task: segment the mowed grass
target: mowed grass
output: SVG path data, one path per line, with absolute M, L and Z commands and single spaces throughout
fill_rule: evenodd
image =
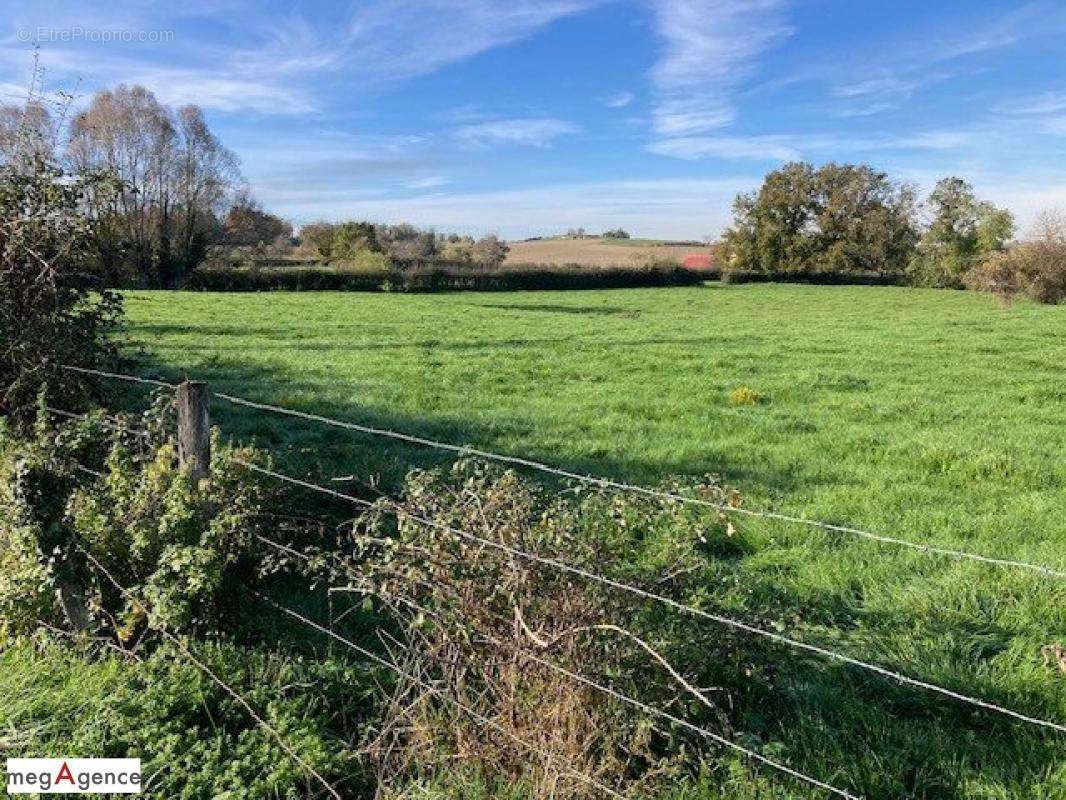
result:
M 896 288 L 713 285 L 678 289 L 447 295 L 128 293 L 129 340 L 143 346 L 145 374 L 207 378 L 213 388 L 254 399 L 650 484 L 678 475 L 719 474 L 743 493 L 745 505 L 846 524 L 910 540 L 1066 569 L 1066 308 L 1023 304 L 1000 310 L 984 295 Z M 1066 641 L 1066 581 L 1024 571 L 963 562 L 787 524 L 739 519 L 740 543 L 713 562 L 700 600 L 705 606 L 1046 719 L 1066 724 L 1066 675 L 1045 661 L 1043 646 Z M 751 676 L 716 675 L 732 695 L 735 737 L 820 778 L 871 798 L 1066 798 L 1066 737 L 791 650 L 736 638 L 762 666 Z M 444 462 L 446 455 L 215 402 L 213 413 L 225 432 L 270 447 L 288 468 L 323 477 L 378 474 L 393 485 L 408 466 Z M 821 796 L 795 783 L 744 770 L 730 787 L 679 789 L 678 798 Z M 740 386 L 763 396 L 755 405 L 732 405 L 729 396 Z

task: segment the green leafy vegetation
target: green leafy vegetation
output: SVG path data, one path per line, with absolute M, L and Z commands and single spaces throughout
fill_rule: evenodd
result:
M 121 316 L 121 298 L 113 292 L 102 291 L 92 272 L 97 226 L 85 213 L 84 205 L 88 196 L 105 196 L 115 188 L 110 180 L 93 177 L 81 178 L 69 175 L 35 151 L 31 134 L 23 151 L 0 163 L 0 330 L 4 342 L 0 356 L 0 412 L 17 422 L 25 420 L 43 383 L 51 382 L 54 393 L 64 400 L 77 400 L 86 394 L 85 382 L 56 368 L 59 363 L 87 366 L 108 365 L 115 356 L 114 342 L 108 336 L 116 330 Z
M 351 792 L 366 780 L 356 750 L 375 714 L 371 702 L 382 679 L 357 661 L 320 655 L 305 635 L 284 641 L 264 623 L 250 593 L 282 568 L 276 553 L 259 543 L 260 530 L 291 540 L 307 528 L 286 521 L 276 497 L 271 499 L 233 459 L 257 459 L 256 453 L 215 442 L 209 476 L 195 482 L 180 465 L 163 404 L 135 420 L 121 420 L 116 428 L 96 412 L 82 421 L 56 423 L 42 412 L 30 437 L 0 431 L 0 688 L 10 700 L 0 711 L 5 750 L 9 755 L 84 754 L 95 757 L 140 757 L 151 797 L 296 798 L 321 789 L 311 769 Z M 296 603 L 313 608 L 322 595 L 305 589 Z M 299 754 L 299 764 L 280 743 Z
M 916 252 L 908 268 L 914 282 L 919 285 L 959 288 L 963 285 L 965 275 L 992 255 L 1004 251 L 1014 232 L 1014 221 L 1010 213 L 976 198 L 971 186 L 960 178 L 941 179 L 931 193 L 928 203 L 932 218 L 918 244 Z
M 915 222 L 915 196 L 911 188 L 894 184 L 885 173 L 864 165 L 829 163 L 817 169 L 807 162 L 792 162 L 768 173 L 758 191 L 738 196 L 734 204 L 734 223 L 722 237 L 728 269 L 772 273 L 902 274 L 913 250 L 917 234 Z
M 303 798 L 321 789 L 247 713 L 245 709 L 172 646 L 164 645 L 139 661 L 103 653 L 92 654 L 61 640 L 47 643 L 22 642 L 0 649 L 0 689 L 6 701 L 0 705 L 4 752 L 10 757 L 79 753 L 94 757 L 141 758 L 147 796 L 188 800 L 204 798 Z M 320 654 L 310 659 L 299 654 L 210 641 L 195 645 L 196 656 L 258 709 L 311 766 L 348 793 L 365 789 L 367 779 L 346 740 L 337 709 L 347 708 L 356 736 L 365 719 L 359 716 L 373 694 L 375 675 L 356 665 Z
M 1012 214 L 976 197 L 970 184 L 954 176 L 939 181 L 924 204 L 930 221 L 922 226 L 914 187 L 892 182 L 887 174 L 865 165 L 828 163 L 817 169 L 807 162 L 792 162 L 768 173 L 758 191 L 736 197 L 733 223 L 723 236 L 725 271 L 768 275 L 783 280 L 789 276 L 834 275 L 846 278 L 890 278 L 921 286 L 962 288 L 968 272 L 985 267 L 987 261 L 1006 250 L 1015 228 Z
M 263 516 L 263 492 L 233 464 L 233 458 L 254 459 L 254 452 L 215 445 L 210 478 L 194 482 L 181 467 L 172 437 L 114 433 L 99 416 L 51 429 L 47 413 L 42 413 L 30 440 L 0 433 L 0 556 L 5 567 L 0 580 L 0 634 L 17 635 L 29 633 L 42 623 L 79 629 L 104 628 L 124 641 L 138 640 L 152 630 L 163 629 L 178 633 L 220 629 L 225 611 L 231 609 L 233 582 L 255 583 L 257 564 L 255 535 Z M 103 478 L 85 485 L 78 467 L 100 470 Z M 154 410 L 147 417 L 158 432 L 165 427 Z

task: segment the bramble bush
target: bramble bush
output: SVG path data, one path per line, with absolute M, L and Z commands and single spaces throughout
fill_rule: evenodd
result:
M 150 626 L 178 633 L 205 632 L 225 627 L 224 614 L 235 604 L 237 581 L 254 582 L 258 567 L 256 533 L 265 499 L 264 491 L 232 459 L 257 459 L 255 452 L 214 441 L 210 476 L 197 482 L 179 464 L 174 440 L 164 433 L 162 404 L 140 421 L 151 432 L 147 439 L 129 429 L 112 430 L 98 414 L 83 421 L 55 424 L 43 411 L 30 438 L 17 437 L 8 429 L 0 434 L 0 632 L 12 635 L 28 633 L 42 622 L 63 629 L 90 629 L 124 643 L 140 640 Z M 97 478 L 78 470 L 77 463 L 103 473 Z M 128 596 L 115 588 L 107 574 L 128 590 Z
M 48 383 L 55 399 L 76 403 L 85 399 L 92 385 L 84 378 L 59 368 L 63 363 L 86 367 L 105 366 L 116 358 L 116 346 L 109 337 L 121 320 L 121 296 L 101 288 L 95 273 L 97 224 L 86 213 L 88 197 L 98 198 L 116 190 L 114 181 L 96 176 L 69 176 L 39 153 L 14 157 L 0 164 L 0 338 L 5 343 L 0 355 L 0 413 L 22 424 L 32 416 L 33 403 L 41 386 Z
M 721 514 L 694 514 L 691 506 L 573 486 L 561 495 L 504 469 L 465 459 L 444 470 L 412 472 L 406 479 L 400 516 L 386 500 L 356 520 L 350 541 L 333 565 L 332 582 L 359 590 L 404 633 L 390 650 L 403 669 L 386 710 L 381 734 L 363 746 L 374 762 L 378 786 L 391 798 L 422 796 L 414 790 L 425 778 L 451 796 L 473 796 L 480 780 L 504 774 L 523 798 L 598 798 L 600 791 L 572 778 L 560 764 L 623 790 L 650 791 L 691 766 L 684 741 L 653 726 L 629 707 L 522 655 L 527 653 L 613 685 L 648 702 L 683 708 L 692 719 L 722 730 L 729 727 L 727 707 L 692 688 L 708 685 L 707 665 L 735 658 L 721 638 L 693 633 L 677 638 L 674 617 L 626 592 L 459 537 L 419 521 L 415 516 L 586 570 L 660 591 L 693 590 L 710 551 L 737 535 Z M 701 497 L 725 503 L 737 501 L 713 479 L 698 488 Z M 515 742 L 517 737 L 555 756 L 548 763 Z M 456 709 L 459 702 L 493 722 L 488 725 Z M 485 788 L 485 796 L 509 796 Z

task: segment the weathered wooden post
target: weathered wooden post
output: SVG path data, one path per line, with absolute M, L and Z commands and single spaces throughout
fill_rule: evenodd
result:
M 208 387 L 206 382 L 198 381 L 185 381 L 177 387 L 176 399 L 178 423 L 178 452 L 180 465 L 189 468 L 191 477 L 197 481 L 207 476 L 210 468 L 210 436 L 208 406 Z

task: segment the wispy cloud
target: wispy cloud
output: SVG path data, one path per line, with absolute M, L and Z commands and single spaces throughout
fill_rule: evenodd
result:
M 407 182 L 406 187 L 413 190 L 424 190 L 438 188 L 448 184 L 449 180 L 442 176 L 431 176 Z
M 880 43 L 806 70 L 805 79 L 827 79 L 831 81 L 830 95 L 845 104 L 833 114 L 839 117 L 866 116 L 898 108 L 914 95 L 924 89 L 972 71 L 974 57 L 1005 49 L 1035 38 L 1060 36 L 1066 32 L 1066 6 L 1040 1 L 1024 4 L 988 20 L 960 20 L 947 32 L 919 32 L 904 40 Z M 836 79 L 841 73 L 852 76 L 849 81 L 841 83 Z M 864 101 L 857 107 L 852 101 Z
M 609 108 L 621 108 L 629 105 L 635 98 L 635 93 L 628 91 L 618 91 L 604 96 L 600 98 L 600 103 Z
M 931 130 L 899 135 L 886 134 L 867 136 L 792 133 L 748 136 L 720 136 L 677 137 L 654 142 L 648 146 L 649 153 L 689 160 L 694 160 L 708 157 L 733 160 L 789 161 L 817 155 L 835 157 L 883 151 L 958 151 L 979 142 L 982 138 L 977 132 L 969 130 Z
M 317 79 L 345 78 L 348 93 L 369 93 L 534 35 L 559 19 L 585 11 L 604 0 L 545 0 L 535 3 L 516 3 L 505 0 L 367 0 L 315 9 L 314 16 L 295 12 L 278 15 L 267 14 L 246 0 L 215 5 L 200 3 L 187 4 L 177 11 L 162 4 L 146 4 L 137 10 L 136 21 L 108 23 L 113 28 L 165 29 L 177 21 L 196 19 L 200 25 L 209 23 L 215 39 L 180 33 L 164 46 L 107 49 L 84 42 L 49 43 L 44 49 L 45 64 L 55 78 L 81 78 L 88 89 L 120 82 L 140 82 L 170 102 L 192 102 L 225 112 L 247 111 L 275 114 L 298 114 L 323 108 L 327 101 L 315 93 L 323 90 Z M 73 2 L 59 14 L 42 3 L 19 12 L 17 23 L 21 29 L 70 26 L 104 27 L 99 3 Z M 30 60 L 29 49 L 11 40 L 0 40 L 0 61 L 15 67 Z
M 254 79 L 216 73 L 212 70 L 131 68 L 129 72 L 116 74 L 112 81 L 146 85 L 152 89 L 162 102 L 174 105 L 195 104 L 203 107 L 226 112 L 248 111 L 266 114 L 303 114 L 318 109 L 317 104 L 303 88 L 265 79 Z
M 649 145 L 648 150 L 659 155 L 691 160 L 707 157 L 730 159 L 753 159 L 779 161 L 799 160 L 802 156 L 801 151 L 795 147 L 791 137 L 785 136 L 767 135 L 744 137 L 709 136 L 701 137 L 680 137 L 656 141 Z
M 458 124 L 467 124 L 487 119 L 491 116 L 478 103 L 467 103 L 451 108 L 439 114 L 438 118 L 444 122 Z
M 520 119 L 497 120 L 464 126 L 455 131 L 456 138 L 467 145 L 480 146 L 505 144 L 538 147 L 545 147 L 561 136 L 578 132 L 580 128 L 572 123 L 563 120 L 551 118 L 526 118 Z
M 1047 91 L 1019 98 L 1000 105 L 998 110 L 1002 113 L 1020 115 L 1038 115 L 1053 114 L 1066 111 L 1066 91 Z
M 445 169 L 447 155 L 441 152 L 435 139 L 423 136 L 367 136 L 330 131 L 310 131 L 281 136 L 267 132 L 246 135 L 238 144 L 238 150 L 249 163 L 248 174 L 255 189 L 265 199 L 309 187 L 325 192 L 352 189 L 366 191 L 370 187 L 382 189 L 410 184 L 439 174 Z
M 340 36 L 332 40 L 329 34 L 319 34 L 325 59 L 334 64 L 342 64 L 365 85 L 388 84 L 427 74 L 443 66 L 528 37 L 560 19 L 589 9 L 603 0 L 544 0 L 534 3 L 515 3 L 508 0 L 461 0 L 457 2 L 426 2 L 422 0 L 363 0 L 356 4 Z M 306 53 L 308 44 L 306 31 L 300 31 L 288 41 L 287 50 L 294 54 Z
M 690 136 L 721 128 L 736 117 L 730 92 L 753 71 L 755 59 L 770 47 L 786 38 L 792 32 L 784 18 L 784 2 L 780 0 L 653 0 L 656 29 L 665 49 L 651 72 L 651 79 L 658 96 L 652 122 L 655 133 L 663 137 Z

